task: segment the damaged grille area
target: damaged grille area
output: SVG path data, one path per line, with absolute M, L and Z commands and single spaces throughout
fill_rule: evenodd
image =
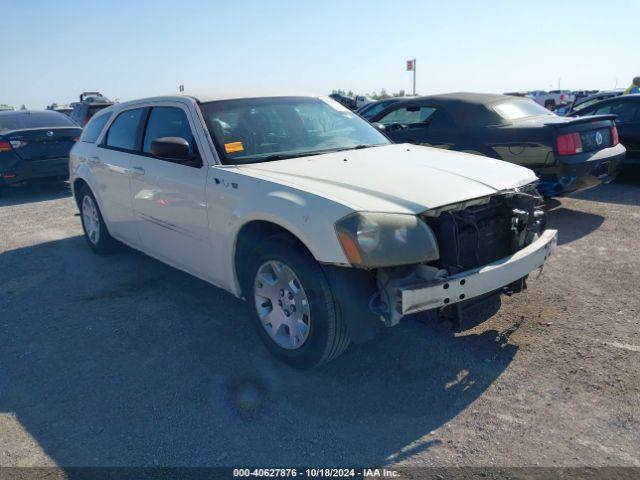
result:
M 425 219 L 436 235 L 440 251 L 440 259 L 431 265 L 447 270 L 450 275 L 490 263 L 514 253 L 530 243 L 536 234 L 540 234 L 544 229 L 544 213 L 536 209 L 537 197 L 527 194 L 517 194 L 512 196 L 498 195 L 491 197 L 487 203 L 469 206 L 460 210 L 444 210 L 438 216 Z

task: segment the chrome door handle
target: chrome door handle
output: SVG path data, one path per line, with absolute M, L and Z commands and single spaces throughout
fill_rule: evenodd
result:
M 145 170 L 143 167 L 137 166 L 132 166 L 131 169 L 132 173 L 139 175 L 143 175 L 145 174 Z
M 96 156 L 90 156 L 92 157 L 88 157 L 88 162 L 93 164 L 94 163 L 98 163 L 100 162 L 100 158 Z

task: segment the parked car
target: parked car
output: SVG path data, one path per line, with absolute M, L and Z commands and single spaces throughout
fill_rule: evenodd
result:
M 36 178 L 51 177 L 68 178 L 68 171 L 69 151 L 80 135 L 82 130 L 66 115 L 51 110 L 37 111 L 22 110 L 0 112 L 0 186 Z
M 556 96 L 545 91 L 528 91 L 525 96 L 531 99 L 537 103 L 550 111 L 554 111 L 557 105 L 557 98 Z
M 575 100 L 575 96 L 572 91 L 568 90 L 549 90 L 549 94 L 553 96 L 555 103 L 555 107 L 567 105 L 571 103 Z
M 254 309 L 254 322 L 262 340 L 277 357 L 298 367 L 312 367 L 335 358 L 351 343 L 371 339 L 385 326 L 396 325 L 404 315 L 425 310 L 459 309 L 451 306 L 488 294 L 522 291 L 528 273 L 542 266 L 555 246 L 557 231 L 545 229 L 545 214 L 537 208 L 536 178 L 532 171 L 509 163 L 418 146 L 396 145 L 354 113 L 327 97 L 298 96 L 238 98 L 172 96 L 127 102 L 107 108 L 92 119 L 70 154 L 71 182 L 88 244 L 97 253 L 107 252 L 116 239 L 250 301 Z M 237 328 L 244 328 L 243 319 L 237 318 Z
M 99 92 L 83 92 L 80 96 L 80 101 L 71 104 L 72 110 L 70 117 L 80 126 L 84 127 L 89 120 L 99 111 L 113 105 L 112 101 L 105 97 Z
M 368 120 L 369 119 L 388 106 L 398 101 L 405 99 L 407 97 L 394 97 L 392 98 L 384 99 L 366 104 L 356 110 L 359 115 Z
M 70 106 L 63 106 L 55 104 L 51 104 L 46 107 L 47 110 L 50 110 L 65 114 L 65 115 L 70 116 L 73 110 L 74 109 Z
M 359 107 L 357 107 L 355 99 L 338 93 L 333 93 L 328 96 L 335 101 L 341 104 L 350 110 L 355 110 Z
M 540 178 L 539 191 L 545 196 L 558 196 L 613 180 L 619 172 L 626 148 L 619 144 L 613 115 L 576 119 L 559 117 L 526 98 L 491 94 L 453 93 L 404 100 L 393 104 L 369 120 L 378 124 L 394 142 L 424 144 L 446 149 L 468 152 L 514 163 L 533 169 Z
M 69 107 L 63 107 L 65 106 L 61 107 L 54 108 L 54 111 L 64 114 L 70 117 L 72 112 L 73 112 L 73 108 Z
M 505 92 L 504 95 L 510 96 L 523 97 L 527 97 L 528 93 L 529 92 L 521 91 L 516 91 L 514 92 Z
M 635 164 L 640 164 L 640 94 L 628 95 L 616 96 L 587 106 L 572 113 L 573 117 L 583 117 L 597 115 L 607 115 L 612 114 L 616 116 L 615 121 L 617 127 L 620 143 L 624 145 L 627 151 L 624 163 Z
M 369 97 L 362 95 L 357 95 L 353 97 L 346 96 L 338 93 L 332 93 L 329 97 L 345 106 L 346 107 L 354 111 L 369 104 L 376 102 Z
M 576 98 L 569 107 L 566 114 L 568 116 L 572 116 L 581 110 L 602 100 L 610 98 L 618 97 L 624 93 L 624 89 L 619 89 L 617 90 L 603 91 L 590 95 Z

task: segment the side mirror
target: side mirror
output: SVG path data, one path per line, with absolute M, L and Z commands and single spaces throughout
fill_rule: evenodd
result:
M 188 141 L 180 137 L 163 137 L 152 140 L 151 145 L 151 153 L 157 157 L 181 160 L 185 160 L 189 159 L 189 145 Z

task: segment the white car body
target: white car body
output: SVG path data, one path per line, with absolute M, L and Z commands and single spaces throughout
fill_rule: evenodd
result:
M 113 114 L 95 143 L 77 142 L 70 154 L 70 183 L 76 194 L 80 185 L 86 183 L 93 193 L 111 235 L 125 244 L 242 297 L 242 292 L 235 263 L 238 232 L 248 223 L 259 220 L 276 224 L 298 238 L 320 264 L 349 266 L 350 262 L 336 236 L 334 223 L 353 212 L 379 212 L 416 215 L 435 208 L 515 190 L 538 180 L 531 170 L 505 162 L 462 153 L 415 145 L 392 145 L 244 165 L 223 165 L 198 108 L 198 101 L 210 100 L 205 97 L 167 96 L 117 104 L 109 108 Z M 199 169 L 101 147 L 101 140 L 118 114 L 126 110 L 150 106 L 171 106 L 180 108 L 186 113 L 204 165 Z M 555 242 L 555 231 L 547 231 L 515 273 L 504 271 L 487 286 L 493 289 L 511 282 L 543 264 Z M 445 305 L 444 299 L 427 293 L 413 293 L 413 305 L 404 304 L 405 313 Z M 478 296 L 487 291 L 480 279 L 466 297 Z M 469 272 L 477 277 L 481 272 Z

